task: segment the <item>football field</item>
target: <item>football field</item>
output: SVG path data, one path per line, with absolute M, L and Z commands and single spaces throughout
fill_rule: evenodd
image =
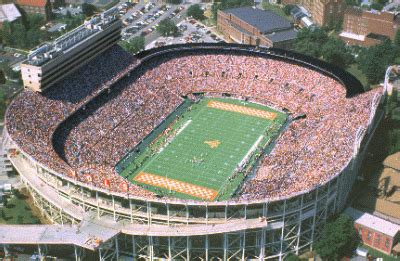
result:
M 226 99 L 206 98 L 193 105 L 183 114 L 179 118 L 172 128 L 172 133 L 152 154 L 143 164 L 135 164 L 134 162 L 122 171 L 121 175 L 127 177 L 132 182 L 158 194 L 188 199 L 200 199 L 208 201 L 228 199 L 234 193 L 245 177 L 245 169 L 251 164 L 255 162 L 255 158 L 261 153 L 262 149 L 278 135 L 280 128 L 287 118 L 285 114 L 265 106 L 232 99 Z

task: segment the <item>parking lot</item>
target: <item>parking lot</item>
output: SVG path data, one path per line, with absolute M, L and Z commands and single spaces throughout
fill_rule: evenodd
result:
M 158 6 L 151 2 L 147 4 L 140 6 L 136 6 L 132 8 L 122 6 L 120 12 L 124 26 L 125 26 L 122 31 L 122 40 L 128 40 L 131 38 L 138 36 L 145 36 L 155 31 L 158 24 L 161 20 L 166 19 L 172 19 L 177 17 L 180 18 L 182 11 L 186 8 L 183 6 L 176 6 L 170 5 Z
M 224 41 L 215 34 L 208 28 L 202 24 L 193 19 L 188 18 L 177 24 L 180 34 L 178 37 L 160 37 L 150 43 L 146 47 L 146 49 L 168 45 L 172 44 L 193 43 L 209 42 L 214 43 Z

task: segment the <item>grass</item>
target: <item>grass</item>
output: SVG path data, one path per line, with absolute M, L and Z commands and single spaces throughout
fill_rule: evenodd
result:
M 261 105 L 230 99 L 211 99 L 229 103 L 254 108 L 260 110 L 274 112 L 278 117 L 272 120 L 209 107 L 207 105 L 210 99 L 203 99 L 197 104 L 192 105 L 169 130 L 170 136 L 165 135 L 151 144 L 157 144 L 150 157 L 143 157 L 139 156 L 120 174 L 137 184 L 143 186 L 144 184 L 132 180 L 141 172 L 149 173 L 218 191 L 217 200 L 227 199 L 232 196 L 245 177 L 245 171 L 237 168 L 238 164 L 243 161 L 246 155 L 252 155 L 247 161 L 246 168 L 262 150 L 274 137 L 286 119 L 286 115 Z M 196 197 L 163 188 L 145 185 L 145 188 L 158 194 L 166 194 L 173 193 L 174 197 L 189 199 Z M 214 148 L 210 145 L 209 141 L 217 143 Z
M 350 73 L 356 77 L 362 84 L 367 91 L 369 85 L 366 77 L 363 72 L 359 69 L 357 64 L 353 64 L 346 70 Z
M 400 260 L 400 259 L 393 256 L 390 256 L 372 248 L 368 246 L 363 244 L 364 245 L 360 245 L 368 250 L 369 254 L 374 258 L 379 258 L 377 257 L 383 258 L 383 261 L 396 261 Z
M 0 207 L 0 224 L 40 224 L 40 219 L 33 215 L 31 210 L 26 201 L 27 196 L 18 192 L 13 195 L 7 199 L 7 203 L 4 207 Z

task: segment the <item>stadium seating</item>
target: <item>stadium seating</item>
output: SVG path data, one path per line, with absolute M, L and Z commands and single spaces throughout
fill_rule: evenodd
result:
M 189 96 L 193 93 L 208 93 L 211 97 L 226 93 L 239 99 L 246 99 L 289 112 L 292 118 L 302 115 L 306 116 L 293 121 L 278 139 L 271 153 L 264 156 L 255 177 L 243 185 L 238 196 L 241 199 L 258 199 L 290 195 L 324 183 L 341 170 L 351 158 L 357 129 L 367 125 L 373 97 L 382 91 L 378 88 L 351 98 L 346 98 L 346 89 L 338 82 L 316 71 L 280 60 L 269 59 L 261 54 L 249 55 L 225 52 L 205 53 L 172 53 L 144 61 L 137 67 L 138 61 L 116 46 L 67 78 L 55 88 L 42 94 L 25 91 L 18 96 L 9 107 L 6 117 L 8 132 L 21 149 L 51 169 L 84 182 L 115 191 L 127 191 L 141 196 L 152 197 L 156 195 L 132 184 L 126 189 L 127 182 L 113 170 L 116 163 L 145 137 L 183 101 L 182 96 Z M 61 122 L 64 130 L 55 133 Z

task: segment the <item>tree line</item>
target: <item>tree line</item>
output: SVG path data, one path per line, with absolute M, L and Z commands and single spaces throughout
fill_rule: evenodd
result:
M 372 46 L 367 48 L 355 46 L 348 46 L 340 39 L 335 36 L 329 35 L 327 28 L 316 28 L 312 29 L 302 29 L 298 34 L 298 36 L 294 44 L 294 50 L 301 53 L 312 56 L 346 69 L 352 64 L 356 64 L 366 77 L 370 85 L 377 84 L 383 80 L 386 68 L 391 64 L 400 62 L 400 32 L 397 33 L 396 38 L 393 42 L 389 39 L 378 45 Z

